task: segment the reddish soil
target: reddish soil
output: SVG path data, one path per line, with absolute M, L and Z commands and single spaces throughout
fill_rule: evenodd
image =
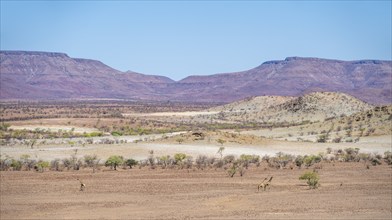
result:
M 1 181 L 1 197 L 0 219 L 190 219 L 344 219 L 392 219 L 392 166 L 382 165 L 366 169 L 363 163 L 324 164 L 319 171 L 321 187 L 311 191 L 306 184 L 297 178 L 307 169 L 279 170 L 264 167 L 250 168 L 243 177 L 237 175 L 233 178 L 228 177 L 224 169 L 212 170 L 191 170 L 133 169 L 115 171 L 103 170 L 94 173 L 90 170 L 36 173 L 32 171 L 0 171 Z M 257 192 L 257 185 L 259 181 L 270 175 L 274 176 L 270 190 Z M 85 191 L 79 191 L 78 177 L 87 185 Z

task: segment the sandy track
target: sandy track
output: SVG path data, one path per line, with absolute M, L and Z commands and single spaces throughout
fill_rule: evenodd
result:
M 316 190 L 310 190 L 298 177 L 306 170 L 284 170 L 266 169 L 262 167 L 249 169 L 243 177 L 228 178 L 224 170 L 160 170 L 139 169 L 114 171 L 99 171 L 93 174 L 91 170 L 37 173 L 24 171 L 20 172 L 0 172 L 1 178 L 0 219 L 187 219 L 191 218 L 204 219 L 326 219 L 390 219 L 392 215 L 391 167 L 386 165 L 371 167 L 369 171 L 360 163 L 338 163 L 334 166 L 325 163 L 319 172 L 321 187 Z M 271 190 L 257 193 L 256 185 L 263 177 L 274 175 Z M 85 192 L 80 192 L 76 178 L 81 178 L 87 185 Z

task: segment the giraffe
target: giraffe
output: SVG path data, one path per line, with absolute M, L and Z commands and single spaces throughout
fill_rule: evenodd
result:
M 261 188 L 265 191 L 267 187 L 269 187 L 271 182 L 273 178 L 273 177 L 272 175 L 268 181 L 267 180 L 268 178 L 266 177 L 258 186 L 258 192 L 260 189 Z
M 86 186 L 79 178 L 77 179 L 80 183 L 80 191 L 84 191 L 84 190 Z

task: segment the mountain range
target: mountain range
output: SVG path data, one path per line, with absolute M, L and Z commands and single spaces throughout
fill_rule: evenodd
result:
M 130 71 L 122 72 L 108 66 L 99 61 L 87 59 L 72 58 L 63 53 L 20 51 L 0 51 L 0 99 L 11 99 L 119 99 L 165 101 L 216 102 L 230 102 L 254 96 L 270 95 L 275 96 L 300 96 L 313 92 L 341 92 L 349 94 L 366 102 L 374 104 L 388 104 L 392 102 L 391 96 L 392 80 L 392 61 L 371 60 L 345 61 L 315 58 L 289 57 L 284 60 L 265 62 L 255 68 L 241 72 L 225 73 L 203 76 L 190 76 L 178 81 L 162 76 L 148 75 Z

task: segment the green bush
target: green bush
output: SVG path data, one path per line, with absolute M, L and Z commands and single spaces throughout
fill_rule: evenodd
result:
M 10 166 L 14 169 L 12 170 L 20 171 L 22 168 L 22 162 L 18 160 L 12 159 L 11 164 Z
M 99 137 L 103 136 L 102 132 L 90 132 L 92 133 L 88 133 L 84 134 L 84 137 Z
M 307 182 L 308 186 L 312 189 L 316 189 L 319 185 L 318 180 L 319 182 L 319 177 L 317 173 L 315 172 L 306 172 L 301 176 L 298 178 L 301 180 L 307 180 Z
M 174 155 L 174 157 L 176 164 L 180 163 L 186 158 L 186 154 L 180 153 L 178 153 Z
M 38 161 L 37 166 L 36 164 L 37 170 L 37 171 L 44 172 L 45 168 L 48 168 L 50 165 L 48 161 Z
M 121 136 L 124 134 L 122 132 L 118 131 L 115 131 L 111 132 L 111 135 L 114 136 Z
M 117 166 L 122 165 L 124 162 L 124 158 L 122 156 L 112 155 L 114 156 L 110 156 L 105 163 L 105 166 L 110 166 L 112 170 L 113 169 L 116 170 Z
M 134 166 L 135 166 L 139 163 L 135 160 L 130 158 L 129 160 L 128 158 L 125 162 L 126 165 L 130 167 L 131 170 L 133 165 Z
M 309 167 L 315 163 L 317 163 L 321 162 L 322 158 L 320 156 L 316 155 L 311 155 L 309 156 L 305 156 L 303 160 L 303 164 L 304 163 L 306 167 Z

